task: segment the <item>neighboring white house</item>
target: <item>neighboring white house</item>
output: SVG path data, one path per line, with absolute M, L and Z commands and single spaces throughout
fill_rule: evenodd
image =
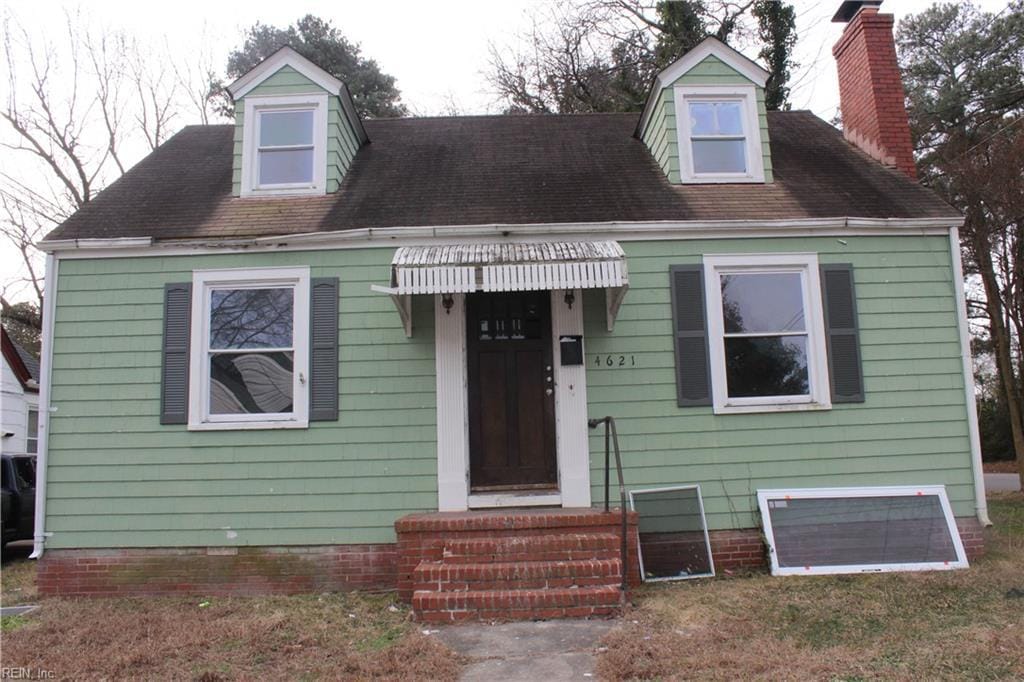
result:
M 0 454 L 36 454 L 38 446 L 39 363 L 30 353 L 13 341 L 4 329 L 2 331 L 2 396 L 0 396 L 0 425 L 2 425 L 2 437 L 0 437 Z

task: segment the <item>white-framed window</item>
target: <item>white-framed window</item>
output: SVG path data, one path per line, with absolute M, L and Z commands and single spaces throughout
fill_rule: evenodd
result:
M 764 172 L 755 86 L 678 86 L 673 89 L 678 126 L 678 142 L 680 153 L 680 174 L 683 182 L 764 182 Z
M 326 180 L 327 94 L 314 95 L 251 97 L 244 98 L 242 196 L 293 194 L 321 194 L 325 192 Z
M 27 413 L 26 446 L 26 454 L 37 454 L 38 452 L 39 411 L 37 407 L 29 407 Z
M 308 425 L 309 307 L 309 268 L 264 268 L 240 270 L 202 270 L 193 272 L 189 413 L 189 429 L 227 429 L 304 427 Z
M 815 254 L 746 254 L 742 255 L 708 255 L 703 257 L 714 412 L 719 413 L 822 409 L 831 408 L 825 334 L 817 258 Z

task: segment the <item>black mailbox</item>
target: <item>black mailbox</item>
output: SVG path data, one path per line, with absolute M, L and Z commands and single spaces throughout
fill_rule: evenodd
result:
M 559 337 L 560 347 L 560 360 L 562 366 L 582 365 L 584 361 L 583 356 L 582 335 L 563 335 Z

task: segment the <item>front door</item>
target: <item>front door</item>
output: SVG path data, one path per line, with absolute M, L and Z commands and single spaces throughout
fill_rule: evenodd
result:
M 467 346 L 471 490 L 477 491 L 553 487 L 557 485 L 555 438 L 553 363 L 551 334 L 550 291 L 507 293 L 475 293 L 467 296 Z

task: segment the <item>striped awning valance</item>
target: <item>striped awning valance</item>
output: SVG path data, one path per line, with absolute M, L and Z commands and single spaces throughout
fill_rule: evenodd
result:
M 628 285 L 628 277 L 623 249 L 616 241 L 588 241 L 584 242 L 562 242 L 479 244 L 403 247 L 397 250 L 392 262 L 392 289 L 398 295 L 542 290 L 623 287 Z

